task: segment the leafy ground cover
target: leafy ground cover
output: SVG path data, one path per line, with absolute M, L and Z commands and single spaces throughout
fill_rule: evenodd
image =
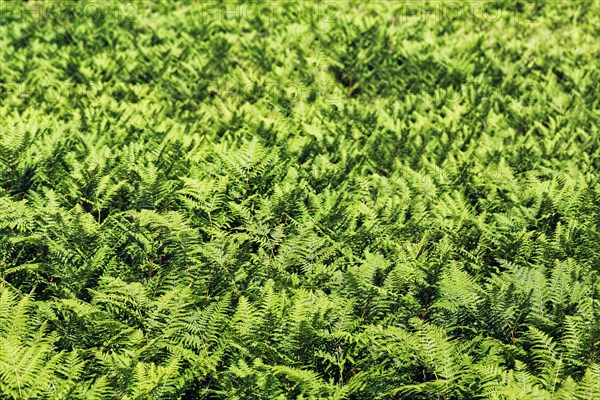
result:
M 365 2 L 210 2 L 156 0 L 131 2 L 0 1 L 0 399 L 600 399 L 600 260 L 599 3 L 595 1 Z

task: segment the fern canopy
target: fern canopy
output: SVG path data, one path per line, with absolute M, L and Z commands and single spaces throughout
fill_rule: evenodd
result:
M 488 400 L 600 399 L 600 174 L 598 0 L 473 2 L 331 1 L 302 2 L 108 1 L 59 2 L 43 1 L 0 1 L 0 399 L 130 400 L 209 399 L 403 399 Z

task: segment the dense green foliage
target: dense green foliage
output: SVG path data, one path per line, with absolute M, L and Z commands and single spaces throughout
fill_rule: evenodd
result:
M 267 3 L 228 3 L 225 10 L 207 2 L 153 0 L 128 3 L 100 2 L 67 6 L 59 2 L 2 2 L 0 36 L 0 399 L 600 399 L 600 259 L 599 4 L 596 0 L 528 3 L 519 1 L 463 3 L 438 3 L 375 2 Z

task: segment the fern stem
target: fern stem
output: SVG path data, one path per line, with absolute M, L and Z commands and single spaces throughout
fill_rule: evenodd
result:
M 17 382 L 19 394 L 19 398 L 22 399 L 22 397 L 23 399 L 21 386 L 20 382 L 20 378 L 18 374 L 18 372 L 15 365 L 14 360 L 12 360 L 11 359 L 13 368 Z

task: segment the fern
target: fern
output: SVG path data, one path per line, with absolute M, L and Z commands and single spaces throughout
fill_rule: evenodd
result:
M 594 399 L 599 397 L 600 133 L 598 128 L 597 3 L 591 0 L 568 2 L 405 2 L 207 2 L 155 0 L 117 3 L 2 2 L 0 30 L 0 305 L 0 399 L 498 399 Z

